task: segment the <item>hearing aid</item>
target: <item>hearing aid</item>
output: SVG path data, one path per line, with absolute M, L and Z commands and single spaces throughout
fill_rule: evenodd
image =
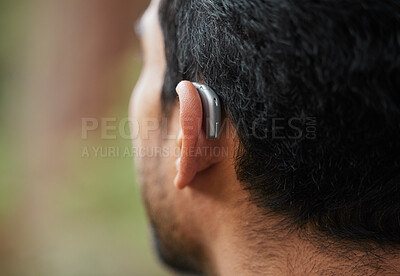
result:
M 211 88 L 204 84 L 200 84 L 193 81 L 193 84 L 196 88 L 199 93 L 201 99 L 203 110 L 203 127 L 205 131 L 207 138 L 211 140 L 218 139 L 220 135 L 221 121 L 221 104 L 218 96 Z

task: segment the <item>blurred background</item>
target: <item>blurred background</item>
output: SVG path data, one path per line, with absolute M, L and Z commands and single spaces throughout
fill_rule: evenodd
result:
M 128 116 L 129 97 L 139 74 L 141 66 L 138 42 L 134 35 L 134 24 L 149 3 L 143 0 L 0 0 L 0 244 L 0 275 L 59 275 L 171 275 L 159 265 L 153 252 L 139 190 L 135 182 L 132 157 L 106 152 L 110 148 L 123 150 L 130 147 L 130 140 L 117 134 L 117 139 L 101 140 L 100 131 L 90 132 L 87 139 L 82 138 L 82 118 L 114 118 L 114 126 Z M 94 148 L 99 150 L 98 156 L 94 154 Z

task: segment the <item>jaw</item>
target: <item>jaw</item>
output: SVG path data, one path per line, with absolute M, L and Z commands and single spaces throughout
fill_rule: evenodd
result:
M 182 215 L 178 213 L 177 207 L 174 203 L 174 196 L 163 188 L 166 183 L 156 182 L 144 183 L 142 191 L 150 223 L 150 229 L 156 251 L 158 256 L 163 263 L 172 269 L 182 273 L 192 273 L 196 274 L 201 272 L 201 263 L 203 251 L 197 239 L 193 237 L 193 229 L 185 229 L 185 223 L 181 221 Z M 150 184 L 152 187 L 148 188 Z M 172 183 L 170 186 L 173 187 Z

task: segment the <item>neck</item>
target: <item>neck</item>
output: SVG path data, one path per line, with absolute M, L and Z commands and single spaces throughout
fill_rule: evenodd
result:
M 400 268 L 400 258 L 399 254 L 379 252 L 368 252 L 354 251 L 342 248 L 343 253 L 332 248 L 332 241 L 326 243 L 327 246 L 317 246 L 311 242 L 299 237 L 298 233 L 291 233 L 266 227 L 259 231 L 255 229 L 249 230 L 255 221 L 250 221 L 248 217 L 244 216 L 238 220 L 232 220 L 240 223 L 220 223 L 220 228 L 214 238 L 213 245 L 209 250 L 211 263 L 209 271 L 210 275 L 226 276 L 235 275 L 322 275 L 372 275 L 393 273 L 398 275 Z M 269 217 L 264 220 L 270 222 Z M 387 254 L 385 256 L 379 254 Z

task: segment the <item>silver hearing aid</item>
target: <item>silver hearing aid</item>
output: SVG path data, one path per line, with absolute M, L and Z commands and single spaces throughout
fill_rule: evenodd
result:
M 194 85 L 198 91 L 202 102 L 203 110 L 203 127 L 205 130 L 208 139 L 212 140 L 219 138 L 220 134 L 221 122 L 221 104 L 218 96 L 211 88 L 206 85 L 193 82 L 193 86 Z

